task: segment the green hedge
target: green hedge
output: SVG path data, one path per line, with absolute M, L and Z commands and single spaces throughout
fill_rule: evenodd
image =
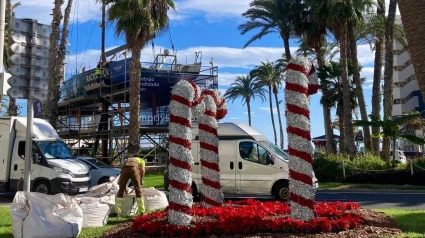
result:
M 351 162 L 349 158 L 341 154 L 318 154 L 313 161 L 313 166 L 316 176 L 320 181 L 327 182 L 338 182 L 344 180 L 343 175 L 343 164 L 344 162 L 345 172 L 346 176 L 350 176 L 355 174 L 359 176 L 366 173 L 372 173 L 381 171 L 385 170 L 390 171 L 410 171 L 410 163 L 402 164 L 397 162 L 394 168 L 392 162 L 388 163 L 379 157 L 371 154 L 357 155 Z M 425 159 L 419 159 L 414 161 L 419 167 L 425 168 Z M 423 171 L 415 166 L 414 171 L 418 172 Z

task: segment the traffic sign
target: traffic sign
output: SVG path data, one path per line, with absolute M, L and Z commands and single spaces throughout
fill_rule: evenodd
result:
M 29 66 L 31 62 L 31 58 L 22 57 L 22 56 L 18 54 L 14 54 L 10 56 L 8 60 L 9 64 L 14 65 L 20 65 Z M 43 69 L 48 69 L 48 63 L 49 59 L 44 57 L 37 57 L 35 61 L 35 62 L 34 66 L 39 67 Z
M 11 30 L 15 32 L 22 32 L 31 33 L 32 31 L 32 25 L 33 19 L 20 19 L 12 18 L 12 21 Z M 51 34 L 51 26 L 49 25 L 37 23 L 36 31 L 38 36 L 49 38 Z
M 50 47 L 50 43 L 49 39 L 43 38 L 38 36 L 34 38 L 32 36 L 28 35 L 24 35 L 26 34 L 22 32 L 16 32 L 12 33 L 10 38 L 8 38 L 12 41 L 8 44 L 19 43 L 29 44 L 33 38 L 34 42 L 31 43 L 37 45 L 37 47 L 48 48 Z
M 13 98 L 20 99 L 28 99 L 28 92 L 27 88 L 23 88 L 11 87 L 11 88 L 7 90 L 7 95 L 8 95 Z M 37 100 L 43 101 L 47 100 L 47 96 L 48 92 L 47 90 L 34 90 L 34 99 L 39 99 Z
M 11 65 L 13 66 L 9 67 L 9 73 L 15 76 L 28 78 L 30 75 L 30 68 L 24 66 L 18 65 Z M 47 69 L 36 69 L 35 68 L 33 77 L 47 79 L 49 75 Z
M 24 45 L 21 43 L 13 43 L 15 44 L 11 44 L 9 48 L 10 48 L 11 52 L 18 54 L 25 54 L 30 58 L 32 54 L 31 49 L 32 48 L 28 45 Z M 49 55 L 49 49 L 47 48 L 36 48 L 35 52 L 35 56 L 44 57 L 48 57 Z
M 14 76 L 11 76 L 7 81 L 9 85 L 13 87 L 24 88 L 29 88 L 29 80 L 27 79 Z M 47 80 L 43 79 L 39 80 L 41 79 L 36 80 L 36 79 L 32 81 L 32 87 L 35 89 L 47 90 L 48 88 L 48 84 Z

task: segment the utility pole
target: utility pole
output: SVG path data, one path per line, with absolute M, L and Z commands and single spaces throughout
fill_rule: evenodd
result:
M 3 70 L 4 64 L 3 66 L 4 47 L 4 43 L 5 25 L 6 5 L 6 0 L 0 0 L 0 72 L 4 72 Z
M 102 21 L 101 25 L 102 29 L 101 36 L 101 61 L 102 63 L 106 61 L 105 50 L 105 30 L 106 26 L 105 22 L 106 12 L 105 5 L 104 1 L 101 1 L 102 7 Z

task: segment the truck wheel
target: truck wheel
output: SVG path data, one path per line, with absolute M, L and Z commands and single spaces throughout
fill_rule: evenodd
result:
M 104 177 L 102 178 L 98 181 L 98 185 L 105 183 L 106 183 L 110 182 L 110 178 L 108 177 Z
M 34 186 L 33 191 L 36 192 L 46 194 L 50 194 L 50 184 L 49 186 L 48 182 L 44 181 L 38 181 Z
M 273 194 L 277 200 L 285 202 L 288 202 L 289 200 L 290 193 L 289 188 L 289 186 L 287 182 L 279 182 L 279 184 L 277 184 L 274 190 L 274 194 Z

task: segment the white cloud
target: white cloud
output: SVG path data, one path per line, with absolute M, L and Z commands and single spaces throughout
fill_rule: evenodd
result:
M 270 113 L 270 107 L 260 107 L 259 110 L 265 111 L 269 113 Z M 277 112 L 277 108 L 275 107 L 273 107 L 273 114 L 277 114 L 275 115 L 279 114 Z
M 241 120 L 245 118 L 237 117 L 229 117 L 229 119 L 234 120 Z
M 247 74 L 241 74 L 227 73 L 223 72 L 225 73 L 219 73 L 218 75 L 219 85 L 222 86 L 229 86 L 235 81 L 238 76 L 243 76 Z
M 256 113 L 254 111 L 253 112 L 251 108 L 251 116 L 255 115 Z M 248 112 L 244 112 L 245 115 L 248 115 Z

